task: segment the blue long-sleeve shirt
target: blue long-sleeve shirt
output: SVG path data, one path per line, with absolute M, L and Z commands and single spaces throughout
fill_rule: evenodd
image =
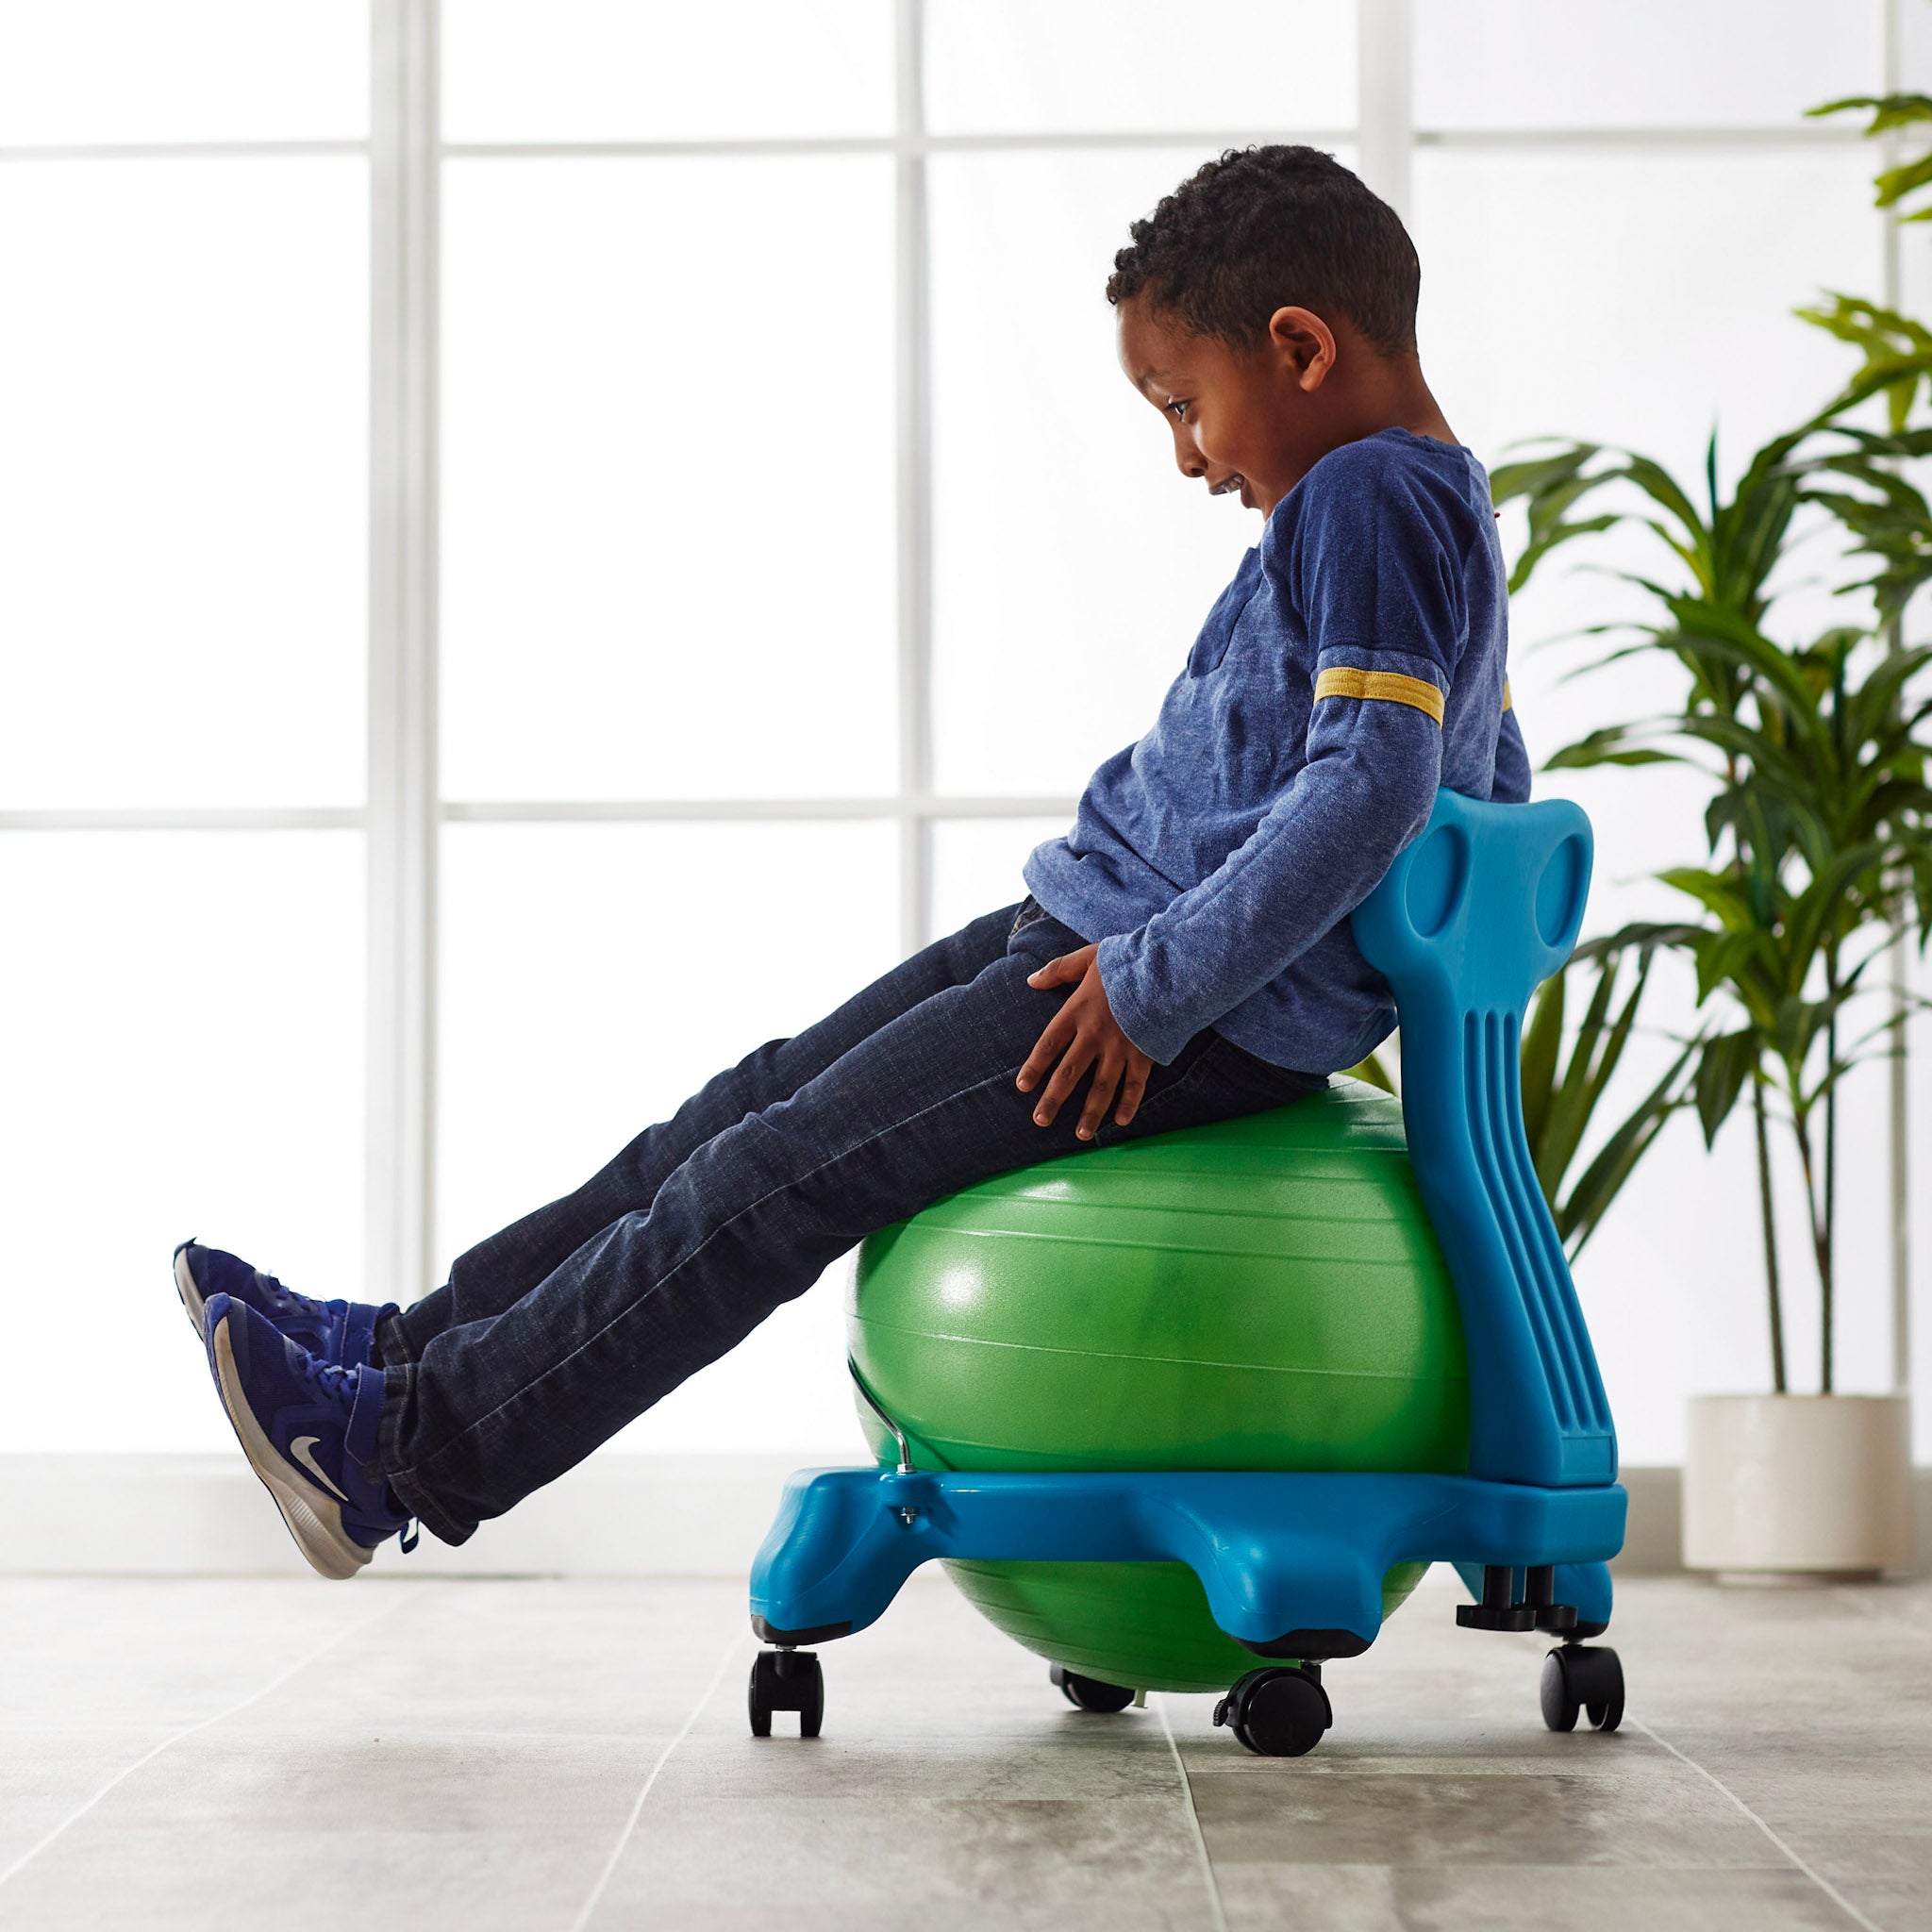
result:
M 1391 428 L 1330 452 L 1283 498 L 1210 612 L 1150 732 L 1094 772 L 1068 835 L 1037 846 L 1024 868 L 1026 886 L 1049 913 L 1098 945 L 1098 965 L 1114 1016 L 1132 1041 L 1162 1064 L 1207 1025 L 1260 1058 L 1304 1072 L 1329 1073 L 1359 1061 L 1393 1026 L 1391 990 L 1357 950 L 1346 919 L 1426 821 L 1439 785 L 1479 798 L 1526 799 L 1529 764 L 1507 698 L 1507 577 L 1484 470 L 1466 448 Z

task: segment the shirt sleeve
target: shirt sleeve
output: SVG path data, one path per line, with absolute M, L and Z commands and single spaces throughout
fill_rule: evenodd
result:
M 1305 519 L 1291 551 L 1273 564 L 1287 574 L 1292 607 L 1305 611 L 1315 673 L 1305 763 L 1223 866 L 1131 933 L 1107 938 L 1096 961 L 1114 1017 L 1132 1042 L 1159 1063 L 1169 1064 L 1189 1039 L 1257 991 L 1360 904 L 1428 820 L 1441 774 L 1441 718 L 1466 633 L 1456 533 L 1397 490 L 1370 488 Z

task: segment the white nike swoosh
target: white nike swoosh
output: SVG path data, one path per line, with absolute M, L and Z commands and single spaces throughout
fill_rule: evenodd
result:
M 346 1495 L 316 1462 L 312 1454 L 312 1447 L 319 1440 L 317 1436 L 309 1435 L 297 1438 L 291 1443 L 289 1452 L 292 1458 L 327 1490 L 343 1502 L 349 1501 Z

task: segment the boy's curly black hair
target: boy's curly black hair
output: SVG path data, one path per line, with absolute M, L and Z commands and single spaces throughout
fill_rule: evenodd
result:
M 1293 306 L 1344 318 L 1385 354 L 1413 350 L 1420 269 L 1415 248 L 1396 213 L 1330 155 L 1304 145 L 1274 144 L 1224 151 L 1161 200 L 1152 215 L 1130 225 L 1131 244 L 1117 253 L 1106 294 L 1114 306 L 1143 291 L 1188 328 L 1243 348 L 1257 346 L 1276 308 Z

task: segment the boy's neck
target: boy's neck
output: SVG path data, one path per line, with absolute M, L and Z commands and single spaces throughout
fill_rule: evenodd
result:
M 1375 358 L 1357 365 L 1346 406 L 1339 412 L 1334 447 L 1395 427 L 1453 445 L 1459 441 L 1425 382 L 1417 357 L 1412 353 L 1406 356 Z

